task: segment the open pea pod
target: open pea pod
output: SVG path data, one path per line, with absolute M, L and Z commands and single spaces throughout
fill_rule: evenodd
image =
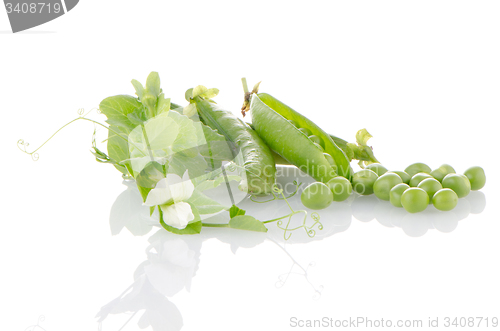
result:
M 277 112 L 261 100 L 259 95 L 254 95 L 251 102 L 250 111 L 252 118 L 252 122 L 256 132 L 268 145 L 273 150 L 289 162 L 308 174 L 315 179 L 325 183 L 337 176 L 335 169 L 336 165 L 332 160 L 328 160 L 321 147 L 310 139 L 304 132 L 300 130 L 281 114 Z
M 244 122 L 236 117 L 232 112 L 221 109 L 218 105 L 207 101 L 199 97 L 194 97 L 194 101 L 201 119 L 209 126 L 218 132 L 241 149 L 244 163 L 243 166 L 246 171 L 246 178 L 239 184 L 242 190 L 255 195 L 264 195 L 272 192 L 272 187 L 275 182 L 276 170 L 275 162 L 270 149 L 261 138 Z
M 259 93 L 252 96 L 252 102 L 250 106 L 252 117 L 252 121 L 257 131 L 261 136 L 262 127 L 257 129 L 258 124 L 255 121 L 254 108 L 262 108 L 261 103 L 268 107 L 285 120 L 286 124 L 280 119 L 280 125 L 290 126 L 304 137 L 300 137 L 300 141 L 304 141 L 304 146 L 300 147 L 299 153 L 305 158 L 306 148 L 313 146 L 320 150 L 323 159 L 325 159 L 323 152 L 331 156 L 334 161 L 332 165 L 336 173 L 351 180 L 352 176 L 352 171 L 349 160 L 344 151 L 337 146 L 330 136 L 313 122 L 288 106 L 270 95 L 265 93 Z M 290 154 L 289 158 L 273 147 L 268 140 L 264 138 L 269 146 L 289 162 L 296 165 L 293 159 L 289 159 L 292 155 L 297 153 L 298 143 L 291 139 L 288 141 L 287 145 L 294 150 L 292 154 L 284 149 L 283 153 Z M 270 122 L 266 124 L 262 123 L 265 126 L 272 126 L 272 130 L 276 131 L 277 136 L 282 128 L 276 123 Z M 287 140 L 292 137 L 282 137 L 279 141 Z M 261 109 L 256 112 L 262 112 Z M 322 147 L 325 151 L 321 151 Z M 314 176 L 315 179 L 320 180 Z

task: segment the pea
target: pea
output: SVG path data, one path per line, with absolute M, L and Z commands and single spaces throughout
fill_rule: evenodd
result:
M 451 166 L 447 164 L 444 164 L 430 172 L 431 176 L 432 176 L 440 182 L 442 182 L 443 178 L 448 174 L 451 173 L 455 173 L 455 169 Z
M 441 189 L 442 189 L 442 185 L 441 184 L 437 179 L 433 178 L 426 178 L 419 183 L 417 187 L 422 189 L 427 192 L 427 193 L 429 197 L 429 202 L 430 204 L 435 193 Z
M 386 173 L 378 178 L 375 182 L 373 188 L 375 195 L 380 199 L 390 201 L 390 192 L 393 187 L 397 185 L 402 183 L 402 179 L 397 174 L 393 173 Z
M 401 177 L 403 183 L 409 184 L 411 177 L 409 174 L 404 171 L 389 171 L 395 173 Z
M 362 195 L 369 195 L 373 193 L 373 186 L 375 182 L 378 178 L 378 176 L 373 170 L 367 169 L 362 169 L 353 175 L 352 183 L 354 191 Z
M 310 137 L 309 135 L 309 138 L 311 141 L 320 145 L 322 145 L 322 141 L 320 137 L 319 139 L 319 137 L 315 135 L 311 135 Z
M 451 210 L 455 208 L 458 202 L 458 197 L 456 193 L 452 190 L 448 188 L 444 188 L 437 191 L 434 195 L 432 199 L 432 202 L 436 209 L 443 211 L 447 211 Z
M 390 191 L 390 202 L 393 206 L 401 208 L 402 206 L 401 201 L 401 197 L 404 191 L 405 191 L 411 187 L 408 184 L 404 183 L 400 183 L 392 188 Z
M 317 147 L 323 152 L 324 152 L 324 149 L 320 144 L 316 143 L 312 143 Z
M 386 168 L 379 163 L 373 163 L 366 166 L 365 169 L 369 169 L 374 171 L 378 176 L 382 176 L 384 174 L 388 171 L 387 168 Z
M 303 205 L 309 209 L 318 210 L 326 208 L 332 203 L 333 199 L 333 194 L 329 187 L 325 184 L 320 182 L 316 182 L 309 185 L 305 188 L 301 194 L 301 200 Z
M 431 171 L 431 168 L 427 165 L 423 163 L 414 163 L 406 168 L 405 171 L 407 173 L 412 177 L 416 174 L 421 172 L 424 173 L 428 173 L 428 175 Z
M 471 187 L 470 181 L 465 175 L 453 174 L 449 174 L 444 177 L 442 184 L 443 188 L 449 188 L 453 190 L 457 194 L 458 198 L 462 198 L 466 196 L 470 193 Z
M 426 173 L 416 173 L 411 179 L 409 183 L 410 187 L 417 187 L 420 182 L 425 179 L 429 178 L 433 178 L 430 174 Z
M 411 213 L 415 213 L 420 212 L 426 209 L 429 202 L 429 197 L 426 191 L 420 188 L 415 187 L 411 187 L 405 190 L 401 196 L 401 203 L 405 210 Z
M 324 156 L 333 168 L 334 166 L 335 168 L 336 164 L 333 158 L 330 154 L 326 153 L 323 153 Z
M 351 182 L 344 177 L 340 176 L 338 176 L 328 181 L 327 186 L 329 187 L 333 194 L 333 201 L 343 201 L 345 200 L 351 195 L 352 191 L 352 187 Z
M 310 135 L 311 137 L 311 131 L 306 128 L 299 128 L 298 130 L 305 134 L 305 135 L 309 137 Z
M 289 123 L 296 127 L 298 127 L 298 125 L 295 121 L 291 120 L 288 120 Z
M 478 166 L 473 166 L 475 167 L 471 167 L 464 172 L 464 174 L 469 180 L 471 185 L 471 189 L 474 190 L 478 190 L 484 187 L 486 180 L 484 169 Z

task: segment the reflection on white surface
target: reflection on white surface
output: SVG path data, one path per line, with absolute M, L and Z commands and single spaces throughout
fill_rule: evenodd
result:
M 269 230 L 268 236 L 280 242 L 295 243 L 302 243 L 325 238 L 348 229 L 353 217 L 361 222 L 369 222 L 375 219 L 382 225 L 390 228 L 395 227 L 401 228 L 406 235 L 413 237 L 418 237 L 423 235 L 432 228 L 445 233 L 451 232 L 457 227 L 459 221 L 466 218 L 471 214 L 479 214 L 485 209 L 486 201 L 484 193 L 480 191 L 473 191 L 466 197 L 459 200 L 457 206 L 452 211 L 444 212 L 437 210 L 431 203 L 425 211 L 415 214 L 408 213 L 402 208 L 393 207 L 388 201 L 382 201 L 372 194 L 367 196 L 352 194 L 350 198 L 343 202 L 333 202 L 328 208 L 319 211 L 307 210 L 300 201 L 300 192 L 312 181 L 309 177 L 305 177 L 295 168 L 288 168 L 287 172 L 276 180 L 284 187 L 294 181 L 301 184 L 298 192 L 288 199 L 288 204 L 279 199 L 261 203 L 247 199 L 238 204 L 240 208 L 248 210 L 251 215 L 262 221 L 279 218 L 290 214 L 291 210 L 296 211 L 305 210 L 305 213 L 297 213 L 276 222 L 266 224 Z M 112 234 L 116 234 L 126 227 L 131 233 L 137 236 L 147 234 L 151 229 L 151 225 L 158 225 L 157 219 L 149 217 L 149 208 L 142 205 L 142 201 L 134 182 L 123 182 L 128 187 L 117 199 L 113 205 L 110 216 L 110 225 Z M 219 222 L 227 222 L 226 215 L 222 213 L 206 221 Z M 265 197 L 263 201 L 269 200 Z
M 139 265 L 134 274 L 134 282 L 119 296 L 101 308 L 97 316 L 101 329 L 110 315 L 122 316 L 123 329 L 127 324 L 136 323 L 141 329 L 148 328 L 158 331 L 180 330 L 183 326 L 182 314 L 172 300 L 175 295 L 183 290 L 190 291 L 192 280 L 199 268 L 202 245 L 204 241 L 214 238 L 229 245 L 232 252 L 236 253 L 239 248 L 253 248 L 269 240 L 278 246 L 291 261 L 291 268 L 282 274 L 277 275 L 276 288 L 284 287 L 291 277 L 300 277 L 311 287 L 314 299 L 318 299 L 324 287 L 309 281 L 308 270 L 316 264 L 312 261 L 304 266 L 297 262 L 287 249 L 288 245 L 322 240 L 349 229 L 354 218 L 362 222 L 370 222 L 376 219 L 382 226 L 389 228 L 399 228 L 410 237 L 422 236 L 432 229 L 445 233 L 455 231 L 460 221 L 472 213 L 482 213 L 487 202 L 482 192 L 472 192 L 466 198 L 460 199 L 456 208 L 449 212 L 441 212 L 430 205 L 423 213 L 411 214 L 402 209 L 392 206 L 389 202 L 380 200 L 373 195 L 365 196 L 354 194 L 346 201 L 333 203 L 327 209 L 296 214 L 285 220 L 288 225 L 287 230 L 275 223 L 267 224 L 269 231 L 265 233 L 243 231 L 225 228 L 204 228 L 199 235 L 176 235 L 168 232 L 161 228 L 148 239 L 149 245 L 146 250 L 146 260 Z M 119 195 L 111 209 L 109 222 L 112 234 L 118 234 L 125 228 L 137 237 L 148 234 L 158 220 L 149 216 L 149 207 L 142 205 L 141 197 L 134 182 L 123 182 L 127 189 Z M 248 199 L 238 205 L 260 220 L 273 219 L 290 213 L 290 209 L 296 210 L 305 209 L 300 203 L 300 191 L 288 200 L 289 206 L 282 199 L 259 204 Z M 291 178 L 304 181 L 301 189 L 307 185 L 307 178 Z M 316 212 L 319 216 L 319 223 L 313 219 Z M 305 218 L 306 228 L 300 227 Z M 298 230 L 289 231 L 297 226 Z
M 484 193 L 479 191 L 473 191 L 466 197 L 459 200 L 455 209 L 445 212 L 437 210 L 434 206 L 430 205 L 425 211 L 413 214 L 409 213 L 402 208 L 397 208 L 391 205 L 389 202 L 380 200 L 373 195 L 365 196 L 356 195 L 351 205 L 353 217 L 362 222 L 369 222 L 375 219 L 382 225 L 390 228 L 395 227 L 401 228 L 405 234 L 411 237 L 418 237 L 422 236 L 432 229 L 445 233 L 452 232 L 458 227 L 459 221 L 465 219 L 471 214 L 478 214 L 482 212 L 486 205 L 486 201 Z

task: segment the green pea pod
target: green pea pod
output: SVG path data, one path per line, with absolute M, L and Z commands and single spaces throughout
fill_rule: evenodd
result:
M 352 171 L 349 160 L 343 150 L 339 148 L 328 134 L 310 120 L 275 98 L 268 94 L 264 93 L 260 93 L 252 96 L 252 104 L 254 99 L 257 99 L 281 116 L 294 126 L 293 123 L 299 127 L 308 131 L 313 135 L 319 137 L 323 144 L 324 152 L 327 153 L 333 157 L 335 163 L 334 168 L 338 174 L 351 180 L 352 176 Z M 276 131 L 281 130 L 271 122 L 267 124 L 273 126 Z M 271 148 L 280 154 L 279 151 L 275 150 L 265 138 L 264 138 Z M 282 156 L 290 162 L 294 162 L 283 155 Z M 253 110 L 250 106 L 251 113 Z M 260 134 L 259 130 L 256 131 L 261 135 Z
M 269 146 L 273 150 L 289 162 L 308 174 L 316 180 L 326 183 L 331 179 L 338 176 L 329 160 L 328 161 L 320 147 L 316 146 L 312 140 L 289 121 L 281 114 L 277 112 L 266 104 L 260 99 L 260 95 L 254 95 L 251 100 L 250 109 L 252 120 L 255 130 L 258 134 Z
M 248 193 L 257 195 L 268 194 L 272 192 L 272 187 L 275 182 L 276 172 L 275 162 L 270 149 L 257 133 L 231 112 L 222 109 L 218 106 L 199 97 L 193 99 L 196 104 L 201 120 L 207 125 L 221 134 L 229 141 L 233 142 L 240 148 L 244 161 L 243 167 L 246 171 L 246 177 L 240 184 L 240 188 Z

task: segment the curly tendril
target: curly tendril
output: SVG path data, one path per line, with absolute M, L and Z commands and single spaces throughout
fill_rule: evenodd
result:
M 24 330 L 27 331 L 46 331 L 40 324 L 40 323 L 45 321 L 45 316 L 41 315 L 38 319 L 37 323 L 38 324 L 29 326 Z
M 250 197 L 250 200 L 256 203 L 265 203 L 270 202 L 276 200 L 285 200 L 290 198 L 294 196 L 298 191 L 302 183 L 297 183 L 297 181 L 293 181 L 294 186 L 295 184 L 295 188 L 294 192 L 287 197 L 282 194 L 283 190 L 284 189 L 280 189 L 276 183 L 272 185 L 272 190 L 271 195 L 272 193 L 273 197 L 267 200 L 260 201 L 258 200 L 253 196 Z M 278 196 L 283 195 L 283 197 Z
M 31 156 L 34 162 L 39 159 L 39 154 L 36 152 L 39 150 L 47 143 L 58 133 L 63 129 L 73 123 L 79 120 L 85 120 L 93 123 L 103 127 L 109 131 L 114 133 L 114 134 L 128 142 L 128 137 L 123 133 L 119 133 L 111 129 L 107 126 L 99 122 L 86 117 L 90 113 L 95 110 L 98 114 L 100 112 L 99 108 L 93 108 L 85 113 L 84 109 L 82 108 L 77 110 L 78 117 L 67 123 L 60 128 L 53 134 L 42 144 L 37 148 L 31 152 L 27 152 L 27 148 L 30 144 L 22 139 L 19 139 L 17 143 L 18 148 L 23 152 Z
M 291 212 L 290 214 L 274 219 L 262 222 L 265 223 L 276 222 L 277 227 L 284 231 L 283 236 L 285 241 L 289 240 L 292 236 L 292 232 L 302 228 L 310 238 L 315 237 L 316 233 L 315 226 L 319 230 L 323 230 L 323 226 L 320 220 L 320 215 L 316 212 L 311 213 L 311 219 L 315 222 L 310 226 L 307 225 L 307 216 L 308 214 L 306 210 L 302 210 L 294 211 L 287 199 L 284 195 L 281 189 L 278 188 L 279 192 L 282 196 L 282 200 L 286 202 Z M 304 215 L 302 222 L 302 224 L 294 228 L 290 228 L 290 224 L 293 216 L 301 213 Z M 297 191 L 300 184 L 293 183 L 297 185 Z M 284 224 L 284 219 L 287 219 L 286 224 Z M 277 199 L 276 196 L 273 200 Z
M 227 168 L 229 172 L 235 172 L 237 168 L 236 166 L 237 165 L 233 163 L 235 162 L 230 162 L 229 164 L 228 162 Z

